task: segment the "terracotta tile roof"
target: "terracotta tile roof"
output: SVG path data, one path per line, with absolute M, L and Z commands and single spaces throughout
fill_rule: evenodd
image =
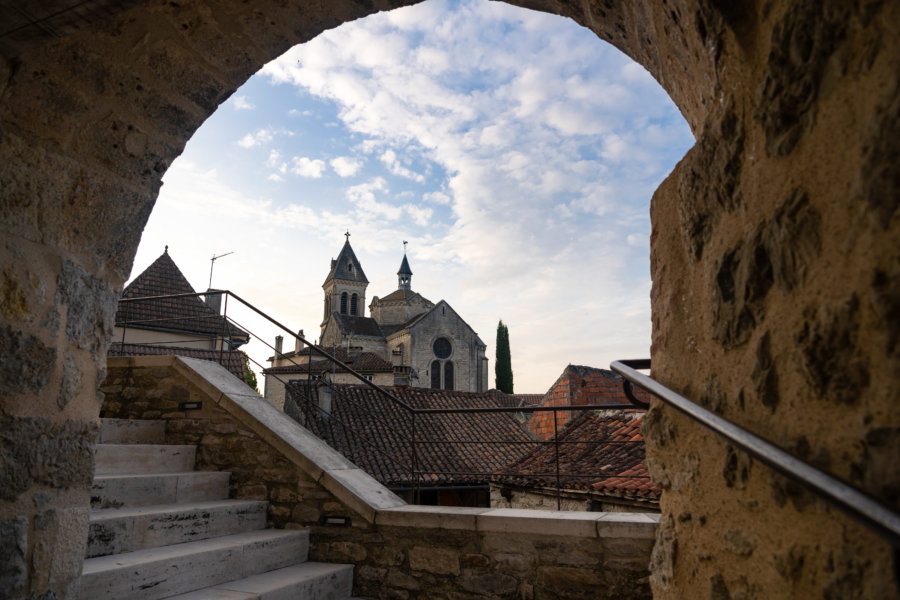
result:
M 422 296 L 418 293 L 410 290 L 398 289 L 387 295 L 378 299 L 379 303 L 383 302 L 398 301 L 405 301 L 413 299 L 417 297 L 429 305 L 434 305 L 430 301 Z
M 125 326 L 143 329 L 171 331 L 197 335 L 221 335 L 224 327 L 226 332 L 232 337 L 246 340 L 249 336 L 246 332 L 227 322 L 215 311 L 197 297 L 183 297 L 119 303 L 116 315 L 116 326 Z M 196 293 L 166 251 L 123 290 L 122 299 L 128 299 L 180 294 L 191 294 Z
M 324 349 L 356 371 L 365 373 L 382 372 L 394 372 L 392 363 L 371 352 L 365 352 L 351 355 L 346 348 Z M 346 372 L 343 368 L 330 360 L 322 358 L 315 355 L 310 364 L 289 365 L 265 369 L 263 373 L 272 374 L 305 373 L 309 372 L 317 374 L 334 370 L 338 372 Z M 302 350 L 300 354 L 308 354 Z
M 113 342 L 108 351 L 108 356 L 135 356 L 158 355 L 173 355 L 207 360 L 221 364 L 242 381 L 244 381 L 244 374 L 243 353 L 237 350 L 229 351 L 223 351 L 180 347 L 156 345 L 134 344 L 123 344 L 119 342 Z
M 312 408 L 305 400 L 306 382 L 290 382 L 285 411 L 384 485 L 395 487 L 409 486 L 411 482 L 408 470 L 412 462 L 412 418 L 406 410 L 367 386 L 334 384 L 331 411 L 328 415 Z M 416 439 L 424 442 L 418 444 L 416 453 L 419 468 L 429 473 L 426 485 L 469 485 L 486 483 L 493 473 L 521 457 L 536 441 L 509 413 L 476 413 L 472 414 L 420 414 L 416 416 Z M 403 388 L 389 387 L 390 391 L 403 401 L 417 408 L 497 407 L 491 395 L 420 388 Z
M 493 394 L 499 407 L 500 406 L 514 408 L 525 406 L 535 406 L 540 405 L 544 395 L 542 394 L 508 394 L 496 389 L 491 389 L 486 393 Z
M 643 411 L 602 410 L 580 412 L 559 434 L 560 480 L 561 488 L 588 491 L 607 496 L 654 502 L 658 501 L 660 490 L 651 481 L 644 463 L 645 446 L 641 431 Z M 547 443 L 504 469 L 504 473 L 523 473 L 515 476 L 498 476 L 494 481 L 526 487 L 556 488 L 555 469 L 556 446 L 552 443 Z

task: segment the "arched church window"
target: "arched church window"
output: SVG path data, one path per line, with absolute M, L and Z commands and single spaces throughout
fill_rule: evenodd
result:
M 350 314 L 356 316 L 357 314 L 358 297 L 355 293 L 351 295 L 350 308 Z
M 454 390 L 454 366 L 452 361 L 447 361 L 444 365 L 444 390 Z
M 449 358 L 452 352 L 452 346 L 449 340 L 444 337 L 438 337 L 433 343 L 433 351 L 435 356 L 440 359 L 445 359 Z
M 348 296 L 347 292 L 343 292 L 341 295 L 341 299 L 340 312 L 342 314 L 347 314 L 347 306 Z
M 435 360 L 431 364 L 430 372 L 431 378 L 431 389 L 441 389 L 441 365 L 439 361 Z

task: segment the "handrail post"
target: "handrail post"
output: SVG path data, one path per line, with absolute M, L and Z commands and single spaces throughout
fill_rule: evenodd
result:
M 554 421 L 554 434 L 555 456 L 556 480 L 557 511 L 561 510 L 561 493 L 560 470 L 559 447 L 558 422 L 557 416 L 558 414 L 558 408 L 554 407 L 553 413 Z
M 412 426 L 411 439 L 411 450 L 412 454 L 411 471 L 411 476 L 413 479 L 413 496 L 414 504 L 420 504 L 420 495 L 418 471 L 417 442 L 416 429 L 417 425 L 416 412 L 411 412 L 411 422 Z
M 223 310 L 222 329 L 222 338 L 220 347 L 219 358 L 219 364 L 224 366 L 224 348 L 225 340 L 227 332 L 227 327 L 228 293 L 224 293 L 225 298 Z

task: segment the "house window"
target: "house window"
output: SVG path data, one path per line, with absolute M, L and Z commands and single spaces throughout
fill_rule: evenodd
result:
M 441 365 L 439 361 L 435 360 L 431 363 L 431 389 L 441 389 Z
M 357 316 L 357 309 L 358 297 L 356 293 L 355 293 L 351 295 L 350 310 L 350 314 L 355 316 L 356 314 Z
M 343 314 L 347 314 L 347 307 L 348 295 L 345 291 L 341 294 L 341 298 L 340 313 Z
M 364 378 L 368 381 L 373 381 L 373 375 L 363 375 Z
M 443 388 L 446 390 L 454 390 L 454 366 L 451 360 L 444 363 L 444 384 Z
M 438 337 L 433 343 L 433 351 L 435 356 L 440 359 L 445 359 L 449 358 L 452 352 L 452 346 L 449 340 L 444 337 Z

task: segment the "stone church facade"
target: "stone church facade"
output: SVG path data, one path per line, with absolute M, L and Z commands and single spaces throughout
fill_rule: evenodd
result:
M 363 352 L 372 352 L 392 362 L 396 382 L 416 387 L 475 392 L 486 392 L 488 381 L 488 361 L 485 344 L 463 318 L 444 300 L 434 303 L 413 290 L 411 285 L 412 273 L 405 253 L 398 274 L 398 289 L 381 298 L 374 296 L 369 305 L 369 316 L 365 316 L 365 299 L 369 282 L 349 242 L 349 236 L 337 258 L 332 260 L 330 270 L 323 285 L 324 295 L 324 313 L 319 344 L 326 348 L 337 347 L 356 348 Z

